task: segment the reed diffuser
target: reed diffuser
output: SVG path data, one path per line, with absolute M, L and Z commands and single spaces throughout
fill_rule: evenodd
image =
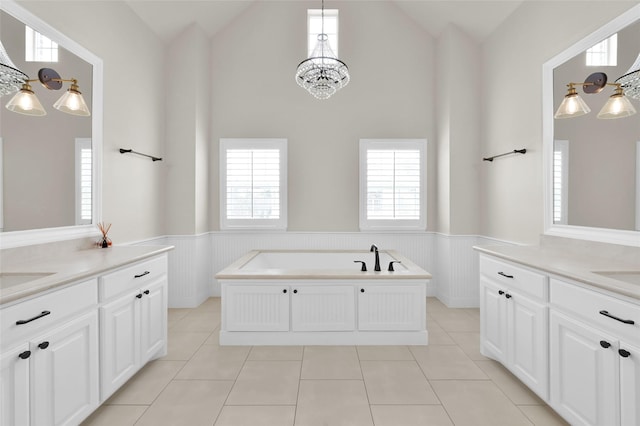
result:
M 104 222 L 99 222 L 97 225 L 103 236 L 102 241 L 97 244 L 103 248 L 107 248 L 112 245 L 112 241 L 111 240 L 107 235 L 110 229 L 112 224 L 108 224 Z

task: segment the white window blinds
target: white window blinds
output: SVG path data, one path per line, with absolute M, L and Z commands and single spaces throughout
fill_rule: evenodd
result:
M 361 140 L 361 217 L 360 223 L 361 229 L 383 228 L 392 229 L 422 229 L 426 228 L 424 190 L 424 178 L 425 150 L 426 140 Z
M 286 140 L 280 139 L 221 139 L 221 229 L 246 228 L 286 228 Z
M 76 141 L 76 225 L 87 225 L 92 223 L 92 154 L 91 139 L 85 138 L 78 138 Z
M 47 37 L 34 30 L 28 26 L 25 26 L 25 62 L 58 62 L 58 44 Z

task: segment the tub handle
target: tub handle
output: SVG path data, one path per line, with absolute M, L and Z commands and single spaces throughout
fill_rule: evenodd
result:
M 400 261 L 392 261 L 389 263 L 388 270 L 389 272 L 393 272 L 395 271 L 393 265 L 395 263 L 403 263 Z
M 364 261 L 360 261 L 354 260 L 354 263 L 361 263 L 361 270 L 362 272 L 366 272 L 367 270 L 366 263 Z

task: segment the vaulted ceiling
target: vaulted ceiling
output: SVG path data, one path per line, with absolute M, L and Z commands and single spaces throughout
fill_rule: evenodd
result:
M 374 0 L 378 1 L 389 1 L 393 3 L 428 32 L 437 37 L 448 24 L 455 25 L 480 42 L 507 18 L 525 0 L 496 0 L 492 1 L 482 0 Z M 269 0 L 127 0 L 128 5 L 164 42 L 172 39 L 191 23 L 198 23 L 206 32 L 211 37 L 238 16 L 256 1 L 276 1 Z M 329 2 L 326 7 L 335 7 Z M 347 1 L 364 1 L 362 0 L 343 0 Z

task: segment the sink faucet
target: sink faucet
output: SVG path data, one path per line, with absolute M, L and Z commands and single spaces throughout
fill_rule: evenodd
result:
M 379 256 L 378 247 L 374 244 L 372 244 L 370 250 L 370 252 L 375 252 L 375 262 L 374 271 L 381 271 Z

